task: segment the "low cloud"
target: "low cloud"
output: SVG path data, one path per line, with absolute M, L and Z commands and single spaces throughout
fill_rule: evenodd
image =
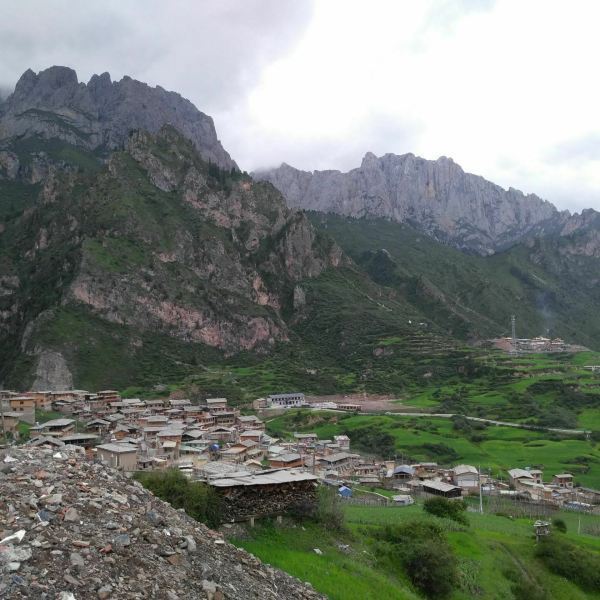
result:
M 552 163 L 568 163 L 591 162 L 600 161 L 600 133 L 592 133 L 587 135 L 564 141 L 554 146 L 547 154 L 548 161 Z
M 312 2 L 296 2 L 292 0 L 220 0 L 216 2 L 205 0 L 145 0 L 139 3 L 110 0 L 99 3 L 81 2 L 77 0 L 55 0 L 48 2 L 22 0 L 5 7 L 0 24 L 0 87 L 12 89 L 21 74 L 28 68 L 38 71 L 53 65 L 69 66 L 77 70 L 80 80 L 87 81 L 92 74 L 109 71 L 115 79 L 126 75 L 179 92 L 193 101 L 202 110 L 209 113 L 234 105 L 254 84 L 265 64 L 283 55 L 296 44 L 310 20 L 312 12 Z

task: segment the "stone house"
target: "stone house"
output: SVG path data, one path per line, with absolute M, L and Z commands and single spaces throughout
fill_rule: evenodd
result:
M 554 475 L 552 483 L 560 488 L 573 488 L 573 475 L 568 473 L 563 473 Z
M 294 468 L 303 466 L 304 461 L 301 455 L 296 453 L 289 453 L 287 454 L 282 454 L 275 457 L 269 459 L 269 463 L 271 468 Z
M 96 448 L 98 460 L 112 467 L 125 471 L 135 471 L 137 468 L 137 447 L 127 444 L 116 444 L 110 443 L 97 446 Z

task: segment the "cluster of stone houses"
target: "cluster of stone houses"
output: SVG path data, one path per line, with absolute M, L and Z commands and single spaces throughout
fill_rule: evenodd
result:
M 456 498 L 471 494 L 506 494 L 517 495 L 526 499 L 563 505 L 583 500 L 598 503 L 598 492 L 573 487 L 573 475 L 567 473 L 555 474 L 551 483 L 544 484 L 541 471 L 533 469 L 511 469 L 508 484 L 479 473 L 476 467 L 463 464 L 448 468 L 429 462 L 413 464 L 398 464 L 394 461 L 378 461 L 350 451 L 350 438 L 346 435 L 335 436 L 331 439 L 319 439 L 315 433 L 294 433 L 291 439 L 284 440 L 268 435 L 263 421 L 255 415 L 242 415 L 239 409 L 229 406 L 226 398 L 210 398 L 198 405 L 183 397 L 147 400 L 122 398 L 117 391 L 109 390 L 92 393 L 77 390 L 62 392 L 34 392 L 23 395 L 0 390 L 5 428 L 13 431 L 20 420 L 29 420 L 31 443 L 58 447 L 68 444 L 83 447 L 91 458 L 125 471 L 149 470 L 176 467 L 190 477 L 211 482 L 222 489 L 241 484 L 245 477 L 252 477 L 245 485 L 256 485 L 256 474 L 269 475 L 265 480 L 271 486 L 274 471 L 290 470 L 290 487 L 300 471 L 311 476 L 301 481 L 323 480 L 329 483 L 389 488 L 406 495 L 421 493 Z M 280 394 L 270 397 L 281 406 L 304 401 L 303 394 Z M 58 411 L 62 417 L 39 423 L 35 422 L 35 411 Z
M 571 503 L 578 503 L 584 500 L 588 500 L 592 503 L 597 502 L 597 497 L 600 493 L 584 488 L 575 488 L 573 475 L 569 473 L 560 473 L 553 475 L 552 480 L 545 484 L 543 480 L 543 471 L 538 469 L 529 469 L 515 468 L 508 471 L 510 489 L 534 501 L 555 503 L 561 505 L 567 505 Z
M 19 421 L 30 421 L 30 443 L 59 447 L 65 444 L 77 445 L 86 449 L 90 457 L 125 471 L 134 471 L 177 467 L 190 476 L 207 479 L 222 475 L 242 475 L 266 469 L 299 469 L 322 474 L 333 469 L 344 471 L 350 466 L 366 473 L 370 470 L 361 465 L 359 455 L 349 453 L 350 441 L 347 436 L 338 436 L 332 440 L 318 440 L 314 434 L 297 434 L 292 441 L 283 441 L 267 435 L 263 421 L 254 415 L 242 415 L 239 409 L 230 407 L 225 398 L 210 398 L 200 404 L 193 404 L 189 399 L 175 398 L 148 400 L 122 398 L 114 389 L 93 393 L 75 390 L 66 392 L 33 392 L 25 394 L 2 392 L 8 431 L 14 431 Z M 37 423 L 35 417 L 36 411 L 59 411 L 63 417 Z M 303 394 L 280 394 L 273 397 L 283 402 L 303 402 Z

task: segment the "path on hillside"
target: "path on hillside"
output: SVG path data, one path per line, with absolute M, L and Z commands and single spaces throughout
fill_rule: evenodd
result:
M 421 417 L 432 417 L 445 418 L 462 417 L 469 420 L 500 426 L 512 427 L 538 431 L 546 431 L 560 433 L 579 435 L 585 435 L 589 433 L 587 430 L 574 429 L 552 428 L 532 425 L 521 423 L 507 422 L 464 415 L 457 413 L 433 413 L 411 412 L 386 412 L 385 415 L 396 416 Z

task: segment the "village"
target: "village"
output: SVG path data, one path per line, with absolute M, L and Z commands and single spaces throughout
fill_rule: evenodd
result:
M 18 393 L 4 390 L 0 392 L 2 429 L 17 443 L 35 447 L 45 446 L 59 451 L 67 445 L 80 449 L 82 457 L 130 473 L 174 468 L 192 480 L 202 481 L 215 488 L 226 501 L 228 520 L 252 520 L 256 517 L 282 514 L 292 505 L 312 497 L 317 482 L 336 487 L 340 496 L 347 501 L 391 504 L 401 506 L 413 504 L 416 497 L 441 496 L 446 498 L 483 497 L 521 501 L 550 507 L 595 512 L 600 504 L 600 491 L 576 486 L 571 473 L 545 473 L 535 468 L 514 468 L 493 477 L 487 469 L 466 464 L 442 465 L 432 462 L 410 464 L 364 456 L 352 447 L 352 440 L 346 435 L 337 435 L 330 439 L 319 439 L 315 433 L 293 433 L 287 440 L 267 434 L 264 415 L 280 414 L 292 408 L 321 409 L 358 412 L 361 405 L 350 403 L 307 403 L 303 393 L 274 394 L 253 402 L 254 414 L 242 414 L 239 408 L 229 406 L 226 398 L 209 398 L 200 404 L 178 397 L 148 400 L 122 398 L 117 391 L 107 390 L 94 393 L 79 390 Z M 60 413 L 60 417 L 38 422 L 35 415 L 50 412 Z M 19 440 L 21 423 L 28 423 L 29 440 Z

